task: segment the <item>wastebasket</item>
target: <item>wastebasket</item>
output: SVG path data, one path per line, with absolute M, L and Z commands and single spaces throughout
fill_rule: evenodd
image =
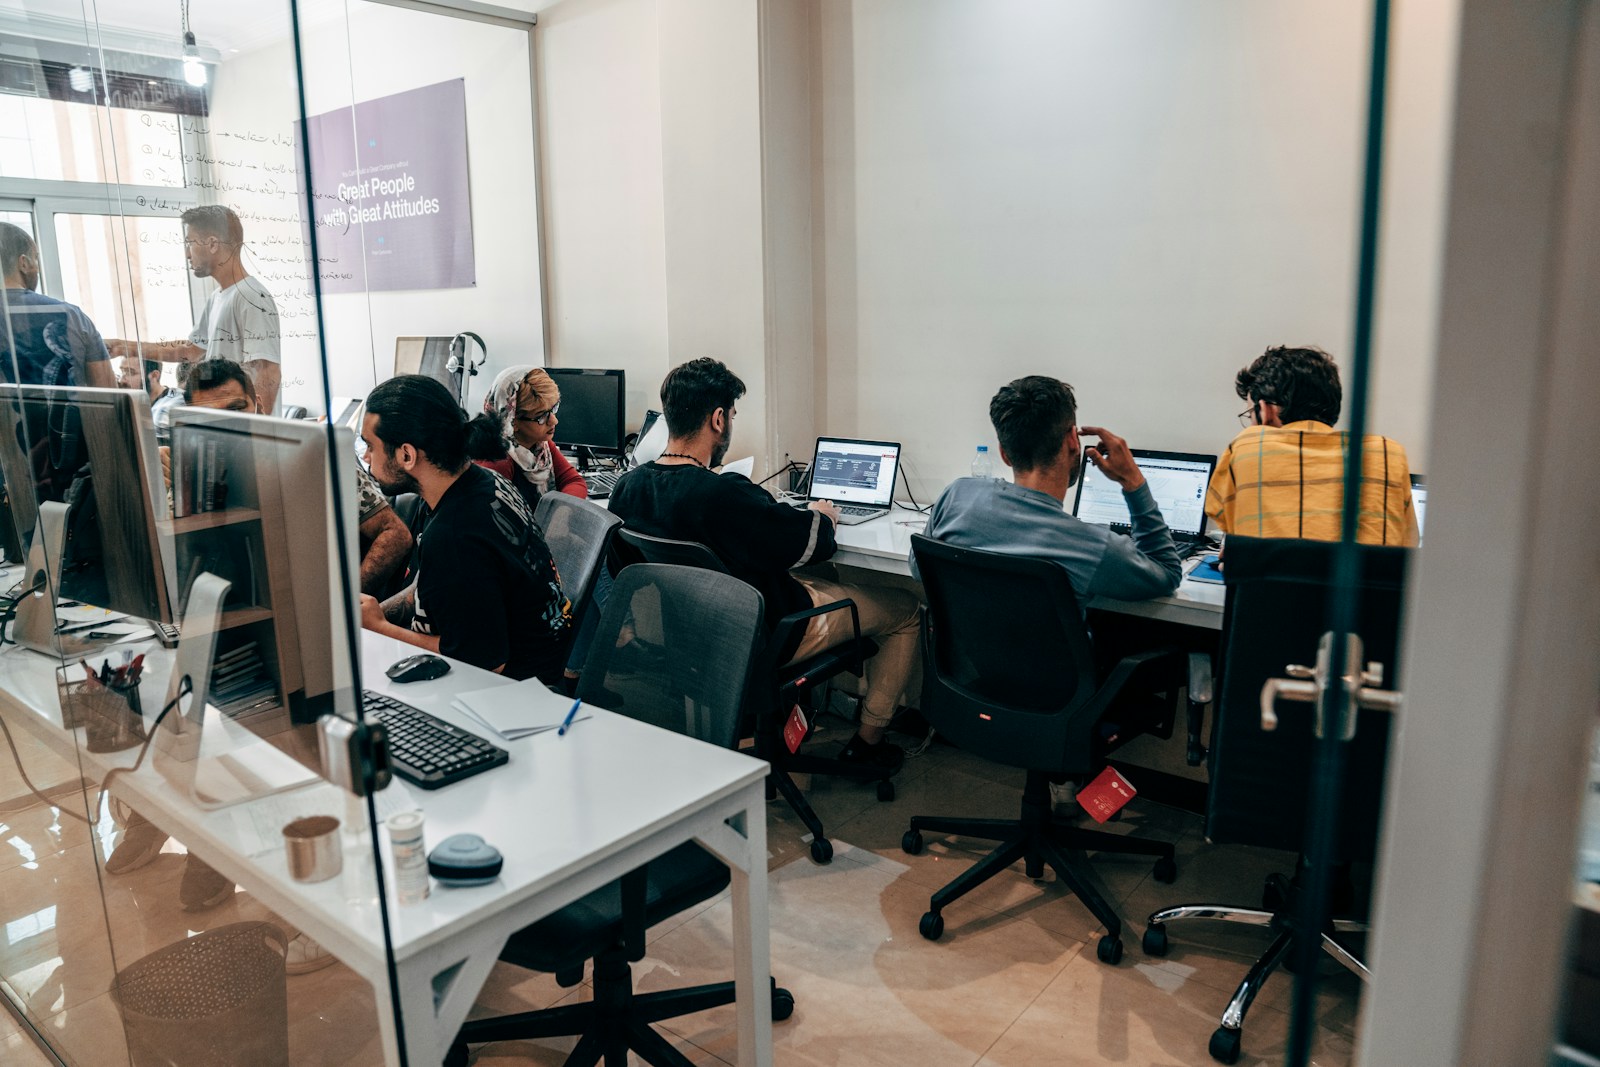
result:
M 289 1060 L 285 955 L 289 939 L 281 929 L 267 922 L 241 922 L 203 932 L 145 956 L 117 973 L 111 992 L 122 1016 L 132 1067 L 287 1067 Z

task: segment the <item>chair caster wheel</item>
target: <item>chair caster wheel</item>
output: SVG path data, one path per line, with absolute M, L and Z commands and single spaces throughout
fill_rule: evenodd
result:
M 1177 879 L 1177 866 L 1173 857 L 1160 857 L 1153 867 L 1153 877 L 1158 883 L 1171 884 Z
M 443 1059 L 443 1067 L 467 1067 L 469 1060 L 469 1049 L 465 1043 L 453 1043 Z
M 935 912 L 929 911 L 921 919 L 919 925 L 919 932 L 926 940 L 935 941 L 941 937 L 944 930 L 944 921 L 941 915 Z
M 773 990 L 771 1000 L 771 1017 L 774 1022 L 780 1022 L 788 1019 L 793 1013 L 795 1005 L 795 1000 L 792 994 L 788 990 L 778 987 Z
M 877 783 L 876 787 L 877 799 L 881 802 L 889 802 L 895 799 L 896 792 L 895 787 L 893 782 L 889 780 L 882 780 Z
M 1209 1043 L 1209 1052 L 1213 1059 L 1224 1064 L 1234 1064 L 1238 1062 L 1241 1052 L 1241 1031 L 1220 1027 L 1213 1034 Z
M 1103 935 L 1097 945 L 1097 956 L 1101 962 L 1114 966 L 1121 962 L 1123 954 L 1123 945 L 1120 939 L 1111 935 Z
M 903 851 L 910 855 L 918 855 L 923 851 L 924 843 L 921 833 L 917 830 L 911 828 L 902 836 L 901 845 Z
M 1142 939 L 1142 950 L 1146 956 L 1161 957 L 1166 956 L 1169 950 L 1169 941 L 1164 925 L 1153 925 L 1146 929 Z
M 830 840 L 816 836 L 811 843 L 810 850 L 813 860 L 819 864 L 828 864 L 833 857 L 834 850 Z
M 558 971 L 555 975 L 558 986 L 565 988 L 572 988 L 582 984 L 584 973 L 584 967 L 580 965 L 567 971 Z

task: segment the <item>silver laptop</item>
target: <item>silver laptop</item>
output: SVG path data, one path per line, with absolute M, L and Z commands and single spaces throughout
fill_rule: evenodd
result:
M 1204 540 L 1206 491 L 1216 464 L 1216 457 L 1211 455 L 1132 449 L 1132 454 L 1141 469 L 1180 551 L 1191 549 Z M 1083 459 L 1072 514 L 1083 521 L 1108 526 L 1115 531 L 1131 535 L 1131 516 L 1121 488 L 1090 463 L 1086 454 Z
M 892 506 L 901 448 L 899 443 L 832 438 L 817 439 L 812 465 L 808 497 L 810 501 L 828 500 L 838 505 L 841 524 L 853 525 L 886 514 Z

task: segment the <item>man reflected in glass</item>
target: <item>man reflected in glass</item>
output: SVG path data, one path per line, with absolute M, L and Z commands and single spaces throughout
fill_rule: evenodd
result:
M 4 275 L 4 289 L 0 299 L 0 380 L 27 385 L 86 385 L 109 388 L 116 386 L 106 344 L 95 325 L 78 306 L 38 292 L 41 274 L 39 249 L 31 234 L 12 223 L 0 223 L 0 268 Z

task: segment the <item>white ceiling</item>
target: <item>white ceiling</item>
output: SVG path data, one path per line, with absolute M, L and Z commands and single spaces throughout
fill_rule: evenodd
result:
M 181 0 L 0 0 L 0 8 L 22 20 L 86 22 L 110 33 L 181 42 Z M 213 49 L 223 57 L 287 39 L 291 17 L 288 0 L 190 0 L 190 25 L 202 50 Z M 316 25 L 372 5 L 368 0 L 300 0 L 299 6 L 302 25 Z M 555 6 L 560 0 L 492 0 L 493 5 L 522 12 L 535 12 Z

